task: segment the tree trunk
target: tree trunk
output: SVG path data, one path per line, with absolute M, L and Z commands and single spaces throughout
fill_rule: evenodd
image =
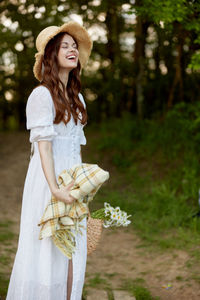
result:
M 122 77 L 120 65 L 121 59 L 121 52 L 119 38 L 121 32 L 123 32 L 124 21 L 122 17 L 118 13 L 119 4 L 114 0 L 110 0 L 106 2 L 106 9 L 107 9 L 105 22 L 107 29 L 107 35 L 108 41 L 106 45 L 107 52 L 107 56 L 110 60 L 111 63 L 109 67 L 109 72 L 107 76 L 112 77 L 112 90 L 113 100 L 106 103 L 107 109 L 108 111 L 108 106 L 110 106 L 110 112 L 113 111 L 114 116 L 120 117 L 122 108 L 121 102 L 123 101 L 122 92 Z
M 136 40 L 135 44 L 134 57 L 134 63 L 136 75 L 135 80 L 136 97 L 137 105 L 137 112 L 138 115 L 142 120 L 144 112 L 143 108 L 144 100 L 144 96 L 143 83 L 144 79 L 145 63 L 145 45 L 147 30 L 149 24 L 143 20 L 142 19 L 140 15 L 138 15 L 136 19 L 137 23 L 136 22 L 135 36 Z M 141 1 L 137 0 L 135 5 L 141 5 Z
M 176 46 L 177 55 L 175 59 L 175 74 L 169 94 L 167 105 L 168 109 L 170 109 L 173 105 L 175 89 L 178 84 L 179 91 L 178 92 L 180 101 L 183 101 L 183 85 L 182 66 L 182 61 L 183 49 L 184 35 L 180 24 L 176 24 L 175 26 L 178 42 Z
M 139 56 L 138 59 L 138 67 L 139 71 L 136 78 L 136 86 L 137 104 L 137 113 L 140 119 L 141 118 L 142 120 L 143 116 L 143 105 L 144 99 L 143 86 L 144 68 L 144 60 L 142 56 Z

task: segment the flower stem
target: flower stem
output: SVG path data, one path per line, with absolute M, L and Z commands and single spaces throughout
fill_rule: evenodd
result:
M 103 208 L 100 209 L 91 213 L 91 217 L 95 219 L 101 219 L 105 220 L 106 218 L 105 213 L 105 209 Z

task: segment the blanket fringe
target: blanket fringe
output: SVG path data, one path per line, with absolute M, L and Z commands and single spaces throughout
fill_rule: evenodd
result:
M 60 251 L 70 259 L 72 258 L 72 254 L 75 252 L 76 246 L 75 237 L 73 233 L 69 230 L 63 229 L 55 232 L 55 233 L 52 237 L 53 241 L 57 247 L 58 247 Z

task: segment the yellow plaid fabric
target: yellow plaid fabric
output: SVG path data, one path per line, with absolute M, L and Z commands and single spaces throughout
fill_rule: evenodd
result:
M 41 226 L 39 237 L 40 240 L 46 237 L 52 237 L 55 244 L 68 258 L 72 259 L 72 254 L 75 250 L 75 238 L 72 229 L 74 229 L 77 233 L 81 233 L 80 228 L 80 222 L 88 213 L 88 204 L 93 198 L 101 186 L 109 177 L 109 172 L 105 171 L 95 164 L 82 163 L 81 165 L 76 165 L 68 170 L 62 171 L 58 178 L 59 187 L 61 188 L 68 185 L 74 179 L 74 185 L 70 193 L 77 200 L 70 204 L 65 204 L 64 202 L 58 201 L 53 195 L 51 198 L 38 225 Z

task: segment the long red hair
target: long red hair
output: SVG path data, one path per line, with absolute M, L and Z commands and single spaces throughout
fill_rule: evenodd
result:
M 76 68 L 70 71 L 67 86 L 66 88 L 59 78 L 58 74 L 59 70 L 58 59 L 58 53 L 62 39 L 65 34 L 65 32 L 60 33 L 50 40 L 46 46 L 45 51 L 43 62 L 44 66 L 43 79 L 41 85 L 46 86 L 49 90 L 51 94 L 53 99 L 56 112 L 54 123 L 57 124 L 63 121 L 66 125 L 71 118 L 71 114 L 72 115 L 76 124 L 79 119 L 83 125 L 87 122 L 87 112 L 83 104 L 80 100 L 78 95 L 80 91 L 81 87 L 80 76 L 80 64 L 79 60 Z M 65 93 L 66 89 L 69 100 L 66 99 Z M 66 109 L 67 111 L 67 119 L 64 118 Z M 81 112 L 81 119 L 79 116 L 79 112 Z

